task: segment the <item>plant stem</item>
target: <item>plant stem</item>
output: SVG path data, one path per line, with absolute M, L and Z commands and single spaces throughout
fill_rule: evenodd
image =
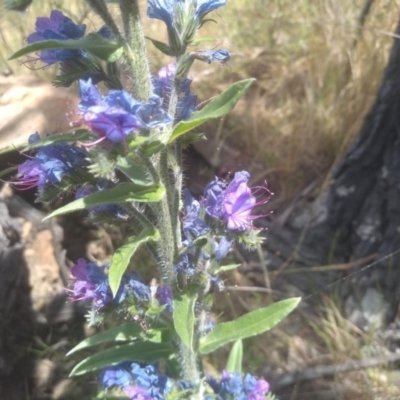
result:
M 93 11 L 97 13 L 103 20 L 108 27 L 110 28 L 113 33 L 119 40 L 122 38 L 119 30 L 112 17 L 104 0 L 86 0 L 89 5 Z
M 144 35 L 140 19 L 140 12 L 138 4 L 138 0 L 119 0 L 119 4 L 123 21 L 126 43 L 124 48 L 124 52 L 130 71 L 130 76 L 133 81 L 133 89 L 135 97 L 139 100 L 146 102 L 148 101 L 152 91 L 151 77 L 146 48 Z

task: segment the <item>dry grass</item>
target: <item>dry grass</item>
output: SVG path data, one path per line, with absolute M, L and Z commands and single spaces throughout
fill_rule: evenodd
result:
M 247 97 L 239 103 L 234 113 L 220 124 L 222 138 L 238 145 L 249 154 L 266 165 L 264 176 L 271 180 L 277 198 L 288 199 L 310 182 L 318 178 L 325 178 L 332 166 L 355 137 L 377 91 L 393 40 L 390 34 L 396 25 L 400 9 L 400 0 L 375 0 L 362 30 L 358 29 L 358 19 L 365 0 L 229 0 L 229 6 L 212 15 L 220 25 L 207 24 L 202 33 L 203 37 L 214 36 L 220 39 L 208 46 L 225 47 L 235 55 L 226 67 L 196 65 L 192 76 L 195 81 L 195 89 L 203 99 L 213 96 L 235 80 L 253 77 L 258 78 Z M 303 367 L 360 358 L 360 341 L 368 340 L 345 322 L 334 303 L 326 303 L 326 313 L 312 327 L 299 324 L 303 316 L 263 336 L 259 340 L 246 344 L 249 363 L 246 367 L 254 371 L 267 362 L 283 371 L 292 367 Z M 0 63 L 18 73 L 29 72 L 16 62 L 9 63 L 5 60 L 16 48 L 24 43 L 23 38 L 31 32 L 37 15 L 47 15 L 52 8 L 66 9 L 66 2 L 59 0 L 45 2 L 34 0 L 34 4 L 25 14 L 9 13 L 0 16 L 0 32 L 2 44 L 0 51 Z M 383 388 L 392 390 L 386 380 L 383 369 L 336 377 L 336 383 L 353 386 L 355 381 L 368 397 L 374 392 L 379 399 Z M 223 310 L 233 316 L 265 304 L 266 297 L 258 293 L 228 295 L 226 302 L 220 303 Z M 86 20 L 89 32 L 100 25 L 98 19 L 87 11 L 82 0 L 67 2 L 73 5 L 71 17 L 76 21 Z M 163 38 L 163 31 L 157 22 L 145 22 L 145 28 L 150 37 Z M 169 60 L 150 50 L 153 65 L 157 68 Z M 54 74 L 54 67 L 47 70 L 32 72 L 42 76 Z M 218 357 L 213 365 L 223 369 L 223 357 Z M 217 123 L 206 125 L 210 134 L 217 130 Z M 371 398 L 357 395 L 352 398 Z
M 296 2 L 289 0 L 230 0 L 229 5 L 213 15 L 219 24 L 208 23 L 200 34 L 204 37 L 215 37 L 219 39 L 208 45 L 224 47 L 235 54 L 227 67 L 196 65 L 193 74 L 196 89 L 203 99 L 211 97 L 235 80 L 250 77 L 258 78 L 248 96 L 238 106 L 235 112 L 220 125 L 222 138 L 239 144 L 246 152 L 266 166 L 260 179 L 267 177 L 272 181 L 274 191 L 279 199 L 287 199 L 311 181 L 326 174 L 356 134 L 373 100 L 382 75 L 392 41 L 390 34 L 394 29 L 400 9 L 400 0 L 375 0 L 362 30 L 358 29 L 358 19 L 365 0 L 304 0 Z M 41 2 L 36 0 L 26 13 L 8 13 L 0 17 L 0 33 L 3 43 L 0 53 L 0 62 L 17 73 L 28 72 L 16 62 L 9 63 L 5 60 L 13 50 L 24 43 L 23 39 L 32 29 L 36 15 L 47 15 L 54 6 L 66 11 L 77 21 L 87 22 L 89 32 L 101 23 L 89 12 L 82 1 L 64 2 L 60 0 Z M 162 38 L 164 30 L 159 23 L 143 18 L 148 36 Z M 151 59 L 155 68 L 169 60 L 150 49 Z M 41 76 L 54 73 L 54 67 L 44 71 L 33 71 Z M 217 128 L 217 124 L 209 124 L 206 129 L 212 134 Z

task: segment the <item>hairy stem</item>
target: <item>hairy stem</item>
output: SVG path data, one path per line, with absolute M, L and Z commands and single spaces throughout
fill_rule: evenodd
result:
M 133 81 L 133 89 L 135 97 L 139 100 L 147 102 L 152 92 L 151 75 L 148 60 L 144 34 L 140 20 L 140 14 L 138 0 L 119 0 L 119 4 L 123 22 L 126 42 L 124 52 L 130 71 L 130 75 Z

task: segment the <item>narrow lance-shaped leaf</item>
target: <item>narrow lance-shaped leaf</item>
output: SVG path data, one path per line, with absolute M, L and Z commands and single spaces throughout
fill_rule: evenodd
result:
M 242 371 L 243 349 L 243 344 L 241 339 L 239 339 L 233 345 L 229 355 L 227 363 L 226 370 L 227 371 L 231 373 L 241 373 Z
M 268 307 L 255 310 L 231 322 L 218 324 L 215 329 L 204 337 L 202 339 L 200 343 L 200 353 L 205 354 L 209 353 L 226 344 L 233 341 L 246 338 L 260 334 L 269 330 L 282 320 L 292 311 L 296 308 L 302 298 L 291 298 L 275 303 Z
M 195 321 L 194 308 L 197 297 L 197 293 L 187 293 L 181 294 L 173 300 L 173 317 L 174 325 L 175 329 L 182 341 L 189 349 L 193 349 L 193 345 L 194 325 Z
M 140 165 L 136 163 L 128 157 L 119 157 L 115 166 L 119 170 L 134 183 L 136 184 L 145 186 L 153 184 L 155 182 L 151 178 L 149 173 L 146 173 L 146 168 L 144 165 Z
M 193 113 L 189 119 L 178 123 L 174 129 L 169 141 L 171 142 L 187 132 L 202 124 L 210 119 L 219 118 L 229 113 L 234 107 L 239 100 L 247 91 L 254 79 L 248 79 L 237 82 L 231 86 L 221 94 L 212 100 L 212 101 L 199 111 Z
M 30 44 L 15 52 L 8 60 L 12 60 L 31 53 L 44 50 L 57 49 L 74 49 L 83 50 L 105 61 L 112 62 L 116 61 L 122 56 L 123 47 L 121 43 L 107 40 L 96 33 L 91 33 L 79 39 L 57 40 L 46 40 Z
M 67 143 L 83 141 L 89 140 L 92 134 L 89 130 L 80 129 L 76 131 L 72 132 L 57 134 L 47 136 L 36 142 L 31 145 L 26 146 L 26 148 L 22 151 L 26 151 L 37 148 L 58 143 Z
M 92 347 L 101 344 L 109 342 L 122 342 L 131 341 L 142 338 L 153 342 L 161 342 L 161 336 L 162 332 L 159 330 L 151 330 L 147 332 L 145 338 L 143 328 L 136 322 L 129 322 L 124 324 L 103 332 L 94 335 L 82 341 L 65 355 L 68 356 L 78 351 Z
M 128 238 L 127 242 L 121 247 L 116 251 L 112 259 L 110 268 L 109 269 L 109 277 L 110 287 L 114 296 L 115 296 L 118 290 L 123 275 L 129 265 L 130 260 L 133 255 L 141 244 L 146 242 L 150 240 L 155 241 L 159 240 L 159 233 L 157 229 L 153 228 L 146 228 L 137 236 L 132 237 Z
M 96 192 L 85 197 L 74 201 L 56 210 L 46 217 L 44 220 L 60 215 L 97 206 L 107 204 L 116 204 L 130 202 L 157 202 L 161 200 L 165 193 L 165 188 L 161 185 L 150 185 L 144 186 L 131 183 L 120 183 L 117 187 Z
M 139 342 L 122 345 L 119 345 L 103 351 L 101 351 L 85 359 L 75 366 L 73 370 L 71 371 L 70 376 L 75 376 L 82 375 L 89 372 L 98 370 L 108 366 L 116 365 L 124 361 L 131 361 L 151 363 L 169 357 L 173 350 L 171 344 L 167 343 Z

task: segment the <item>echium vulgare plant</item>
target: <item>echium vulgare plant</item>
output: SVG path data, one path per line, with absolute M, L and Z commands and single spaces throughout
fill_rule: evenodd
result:
M 234 244 L 250 249 L 255 248 L 263 241 L 253 223 L 253 208 L 268 201 L 270 193 L 266 187 L 249 188 L 249 172 L 239 170 L 227 181 L 216 179 L 209 183 L 200 199 L 196 200 L 187 189 L 183 189 L 182 147 L 204 137 L 193 130 L 208 120 L 226 115 L 246 92 L 252 80 L 239 81 L 200 109 L 191 88 L 190 70 L 194 61 L 225 63 L 231 57 L 225 49 L 196 49 L 207 40 L 195 39 L 200 28 L 211 20 L 208 14 L 227 4 L 225 0 L 148 0 L 147 15 L 165 22 L 169 43 L 148 39 L 159 50 L 174 60 L 155 74 L 151 74 L 137 0 L 117 0 L 122 22 L 115 22 L 105 0 L 86 0 L 106 24 L 96 32 L 86 33 L 86 25 L 78 25 L 58 10 L 37 19 L 35 30 L 27 39 L 28 45 L 14 54 L 11 59 L 34 53 L 27 61 L 49 65 L 58 64 L 60 72 L 53 83 L 66 88 L 76 81 L 79 86 L 80 102 L 76 111 L 80 116 L 80 128 L 72 132 L 47 135 L 32 134 L 26 151 L 29 157 L 18 169 L 14 184 L 21 189 L 37 187 L 39 201 L 49 203 L 56 199 L 70 199 L 69 203 L 52 212 L 47 218 L 86 209 L 88 218 L 98 223 L 106 222 L 118 226 L 125 235 L 125 242 L 114 254 L 109 264 L 101 265 L 82 259 L 76 260 L 71 272 L 73 279 L 68 291 L 70 300 L 86 302 L 90 324 L 112 323 L 113 328 L 88 338 L 71 350 L 69 354 L 97 346 L 101 349 L 75 366 L 70 376 L 96 372 L 101 390 L 98 399 L 113 396 L 132 399 L 272 399 L 268 383 L 262 378 L 242 373 L 242 340 L 269 330 L 294 309 L 300 299 L 287 299 L 253 311 L 229 322 L 215 322 L 210 315 L 214 290 L 225 290 L 220 273 L 236 266 L 222 264 Z M 232 343 L 232 349 L 226 366 L 219 377 L 203 374 L 201 357 Z M 144 264 L 153 266 L 151 282 L 145 283 L 134 269 L 145 259 L 135 254 L 140 246 L 148 253 Z

